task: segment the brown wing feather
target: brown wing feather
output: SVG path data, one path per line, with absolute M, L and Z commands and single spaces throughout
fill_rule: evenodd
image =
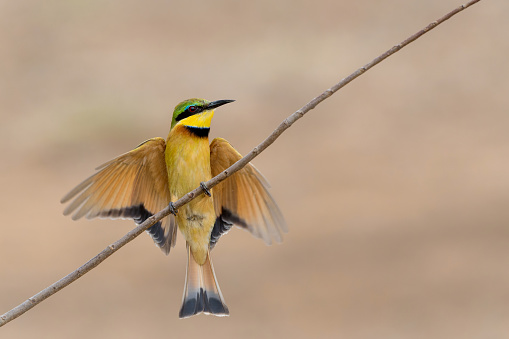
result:
M 169 204 L 170 198 L 165 160 L 165 140 L 161 138 L 154 138 L 146 141 L 133 150 L 122 155 L 98 167 L 98 172 L 82 182 L 61 199 L 62 204 L 73 200 L 64 211 L 64 215 L 73 214 L 73 219 L 76 220 L 82 217 L 91 218 L 99 217 L 106 218 L 132 218 L 138 225 L 153 214 L 159 211 Z M 173 216 L 168 216 L 147 230 L 157 245 L 167 254 L 174 245 L 176 240 L 176 228 Z
M 211 245 L 214 246 L 221 234 L 227 232 L 233 224 L 248 230 L 255 236 L 261 238 L 269 245 L 274 238 L 279 243 L 282 239 L 282 233 L 287 232 L 286 224 L 281 212 L 268 191 L 269 186 L 263 175 L 251 164 L 249 164 L 213 188 L 215 209 L 217 217 L 211 239 Z M 211 168 L 212 176 L 215 176 L 243 157 L 225 140 L 220 138 L 215 138 L 210 145 L 211 153 Z

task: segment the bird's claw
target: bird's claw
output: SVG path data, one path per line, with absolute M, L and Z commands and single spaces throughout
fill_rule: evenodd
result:
M 169 205 L 170 213 L 174 215 L 175 216 L 177 215 L 178 211 L 175 207 L 174 203 L 172 202 L 170 202 Z
M 207 186 L 206 186 L 204 182 L 200 182 L 200 186 L 204 191 L 204 192 L 207 196 L 211 197 L 211 195 L 210 191 Z

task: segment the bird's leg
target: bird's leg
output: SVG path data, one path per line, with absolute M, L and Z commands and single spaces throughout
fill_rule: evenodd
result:
M 175 216 L 177 215 L 178 211 L 175 207 L 174 203 L 172 202 L 169 203 L 169 207 L 171 214 L 173 214 Z
M 204 192 L 207 196 L 211 197 L 211 195 L 210 191 L 204 182 L 200 182 L 200 186 L 204 191 Z

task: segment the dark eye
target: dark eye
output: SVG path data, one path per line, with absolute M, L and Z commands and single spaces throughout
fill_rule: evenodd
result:
M 197 112 L 198 108 L 195 106 L 193 105 L 188 107 L 188 111 L 191 113 L 193 113 Z

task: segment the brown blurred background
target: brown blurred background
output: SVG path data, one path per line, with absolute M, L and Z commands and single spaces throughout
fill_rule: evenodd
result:
M 185 277 L 185 247 L 180 234 L 175 250 L 165 258 L 145 233 L 96 269 L 18 319 L 0 329 L 0 338 L 280 338 L 334 337 L 363 338 L 509 338 L 509 67 L 509 1 L 495 0 L 478 3 L 369 72 L 309 113 L 254 162 L 272 184 L 272 192 L 286 216 L 290 231 L 282 244 L 268 247 L 242 230 L 231 231 L 214 251 L 215 270 L 232 315 L 225 319 L 201 316 L 186 320 L 177 319 Z M 181 1 L 6 1 L 0 1 L 0 135 L 1 153 L 0 314 L 7 311 L 81 265 L 134 226 L 131 221 L 87 220 L 76 222 L 62 215 L 61 196 L 94 171 L 96 166 L 132 148 L 149 137 L 167 136 L 172 108 L 185 97 L 238 100 L 216 112 L 211 137 L 223 136 L 244 154 L 261 141 L 290 113 L 376 56 L 462 3 L 456 0 L 408 1 Z

